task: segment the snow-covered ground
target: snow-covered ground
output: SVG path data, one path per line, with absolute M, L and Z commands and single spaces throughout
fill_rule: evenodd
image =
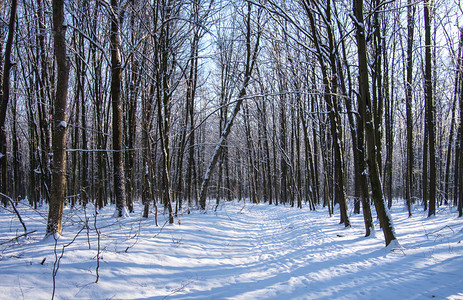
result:
M 363 219 L 361 215 L 351 215 L 352 228 L 347 229 L 338 224 L 339 216 L 329 217 L 326 209 L 320 208 L 316 211 L 264 204 L 256 205 L 240 202 L 223 203 L 216 212 L 209 210 L 206 214 L 194 210 L 179 216 L 175 225 L 166 225 L 164 215 L 159 216 L 160 227 L 155 227 L 153 216 L 148 219 L 141 219 L 141 205 L 136 205 L 136 212 L 128 218 L 118 219 L 113 218 L 114 207 L 107 207 L 95 218 L 92 206 L 86 210 L 65 208 L 64 234 L 56 243 L 53 237 L 43 241 L 47 211 L 46 207 L 35 211 L 21 202 L 17 207 L 29 231 L 38 230 L 24 238 L 12 239 L 25 232 L 11 209 L 0 208 L 0 299 L 50 299 L 53 292 L 53 271 L 55 271 L 55 299 L 385 299 L 463 299 L 463 219 L 446 207 L 440 209 L 436 217 L 428 218 L 418 207 L 410 219 L 401 202 L 394 202 L 392 215 L 401 248 L 385 247 L 383 236 L 376 222 L 376 236 L 364 238 Z M 96 227 L 100 233 L 100 247 L 98 252 L 98 235 Z M 96 268 L 99 261 L 98 282 Z

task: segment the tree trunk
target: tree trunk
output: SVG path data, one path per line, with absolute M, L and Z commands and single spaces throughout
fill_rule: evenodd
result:
M 13 43 L 13 39 L 15 30 L 17 4 L 17 0 L 12 0 L 11 2 L 7 41 L 5 47 L 5 57 L 3 69 L 3 78 L 2 83 L 0 113 L 0 187 L 0 192 L 6 195 L 8 194 L 7 157 L 7 139 L 6 126 L 5 122 L 9 99 L 10 81 L 10 71 L 12 66 L 11 59 L 11 55 Z M 6 206 L 7 201 L 5 200 L 4 205 Z
M 346 227 L 350 226 L 347 210 L 347 204 L 345 188 L 344 167 L 344 162 L 341 142 L 342 138 L 342 124 L 340 114 L 340 109 L 337 96 L 335 96 L 337 92 L 337 83 L 338 79 L 334 45 L 335 45 L 334 36 L 330 25 L 331 21 L 331 2 L 327 1 L 324 13 L 326 18 L 327 31 L 329 47 L 329 62 L 331 65 L 331 74 L 328 75 L 328 69 L 325 64 L 324 53 L 321 48 L 320 41 L 317 33 L 316 26 L 311 7 L 305 5 L 305 10 L 309 18 L 311 30 L 317 54 L 323 77 L 324 97 L 326 103 L 330 121 L 330 125 L 334 154 L 334 160 L 335 198 L 339 204 L 341 221 Z
M 371 211 L 370 201 L 368 189 L 368 181 L 366 173 L 365 155 L 362 150 L 364 143 L 364 129 L 362 117 L 354 112 L 353 108 L 352 97 L 353 93 L 352 88 L 352 81 L 350 69 L 347 60 L 345 39 L 342 39 L 341 42 L 343 58 L 343 62 L 342 66 L 347 70 L 347 75 L 349 91 L 346 91 L 345 82 L 343 72 L 339 72 L 341 89 L 345 100 L 352 139 L 352 147 L 354 162 L 355 199 L 356 203 L 354 209 L 355 213 L 360 213 L 360 203 L 362 203 L 362 207 L 365 229 L 365 236 L 370 236 L 373 228 L 373 221 Z M 341 29 L 338 18 L 336 18 L 341 32 L 342 37 L 344 34 Z M 341 70 L 341 64 L 339 56 L 338 58 L 338 65 Z
M 459 58 L 460 57 L 458 66 L 460 78 L 459 100 L 460 112 L 460 121 L 458 133 L 457 149 L 458 153 L 456 155 L 458 158 L 458 162 L 456 162 L 455 170 L 460 170 L 455 173 L 459 175 L 455 178 L 458 188 L 458 205 L 459 217 L 463 217 L 463 160 L 462 156 L 463 136 L 463 57 L 463 48 L 460 48 Z M 460 44 L 463 44 L 463 29 L 460 29 Z M 457 198 L 457 195 L 454 196 Z
M 289 166 L 288 162 L 289 158 L 287 154 L 286 119 L 286 107 L 285 95 L 287 91 L 283 90 L 280 90 L 281 96 L 280 95 L 279 116 L 280 121 L 279 136 L 280 162 L 280 203 L 287 204 L 289 196 L 288 182 L 288 172 Z
M 57 70 L 57 82 L 54 103 L 52 144 L 53 158 L 51 167 L 52 173 L 52 184 L 47 227 L 46 236 L 57 234 L 61 236 L 62 230 L 62 220 L 64 200 L 66 185 L 66 141 L 67 123 L 66 108 L 69 73 L 69 65 L 66 56 L 66 39 L 65 34 L 66 28 L 64 24 L 65 17 L 64 14 L 64 0 L 53 0 L 53 21 L 54 47 Z
M 385 239 L 386 246 L 396 239 L 394 232 L 392 221 L 388 213 L 383 194 L 377 158 L 375 135 L 375 129 L 373 124 L 372 109 L 369 87 L 368 68 L 366 43 L 364 23 L 363 12 L 363 0 L 353 0 L 353 21 L 356 32 L 356 37 L 358 50 L 359 70 L 359 87 L 360 91 L 359 104 L 359 111 L 363 118 L 363 122 L 366 132 L 366 138 L 369 172 L 371 182 L 373 198 L 380 223 Z
M 425 38 L 425 84 L 424 88 L 425 92 L 426 112 L 426 125 L 428 130 L 429 164 L 429 205 L 428 216 L 435 215 L 436 205 L 436 163 L 435 142 L 434 111 L 432 83 L 432 73 L 431 42 L 431 19 L 430 21 L 431 0 L 425 0 L 424 3 Z
M 122 131 L 122 116 L 121 93 L 121 79 L 122 75 L 121 68 L 121 48 L 119 16 L 119 5 L 118 0 L 111 0 L 110 18 L 111 24 L 110 40 L 111 64 L 111 95 L 112 109 L 113 150 L 114 184 L 114 194 L 116 201 L 116 210 L 114 214 L 115 217 L 122 217 L 127 214 L 126 207 L 125 176 L 124 172 L 122 140 L 123 136 Z
M 414 162 L 413 149 L 413 120 L 412 111 L 413 89 L 413 52 L 414 30 L 414 23 L 415 5 L 412 0 L 408 0 L 408 27 L 407 50 L 407 66 L 406 99 L 406 111 L 407 145 L 407 158 L 406 162 L 407 167 L 406 176 L 406 189 L 405 198 L 407 205 L 409 216 L 410 218 L 412 215 L 411 205 L 413 194 L 413 166 Z
M 450 129 L 447 148 L 446 155 L 446 164 L 444 182 L 444 190 L 445 204 L 448 204 L 450 197 L 449 187 L 450 171 L 452 152 L 453 145 L 454 141 L 455 121 L 456 111 L 456 105 L 458 97 L 459 71 L 457 68 L 455 83 L 454 100 L 452 106 L 451 112 L 452 116 L 451 118 Z M 459 62 L 460 60 L 462 58 L 459 58 Z
M 21 164 L 21 156 L 19 136 L 17 127 L 18 119 L 17 110 L 18 112 L 18 99 L 17 94 L 14 94 L 12 105 L 12 129 L 11 129 L 13 152 L 13 188 L 12 192 L 13 198 L 17 201 L 24 196 L 23 190 L 24 190 L 22 171 Z M 13 76 L 15 79 L 13 85 L 14 90 L 17 85 L 17 78 L 16 71 L 14 71 Z
M 170 64 L 169 58 L 171 47 L 171 30 L 169 21 L 172 16 L 172 7 L 169 5 L 164 5 L 160 8 L 163 24 L 160 31 L 159 44 L 159 67 L 156 97 L 158 114 L 158 126 L 160 138 L 159 137 L 162 156 L 162 168 L 161 170 L 163 186 L 163 199 L 164 209 L 168 209 L 169 219 L 169 223 L 173 225 L 174 217 L 172 203 L 174 201 L 172 191 L 171 180 L 171 173 L 170 132 L 170 125 L 171 89 L 170 85 L 171 77 Z
M 44 198 L 48 201 L 50 197 L 51 178 L 50 163 L 51 158 L 50 155 L 51 131 L 50 127 L 53 103 L 52 93 L 54 78 L 54 72 L 50 75 L 49 73 L 50 69 L 46 46 L 46 29 L 43 4 L 41 0 L 37 0 L 37 19 L 38 24 L 37 32 L 37 41 L 38 45 L 37 49 L 37 53 L 40 62 L 35 70 L 36 76 L 36 80 L 39 90 L 38 89 L 39 100 L 37 104 L 39 127 L 39 151 L 38 155 L 40 166 L 40 176 L 42 189 L 40 193 L 41 197 L 40 201 Z
M 131 80 L 129 86 L 129 99 L 127 107 L 127 117 L 126 146 L 128 149 L 125 154 L 126 187 L 127 204 L 129 212 L 133 212 L 134 210 L 133 206 L 135 194 L 135 180 L 134 176 L 136 171 L 136 156 L 135 145 L 137 129 L 137 122 L 136 117 L 137 107 L 138 87 L 139 81 L 138 76 L 139 70 L 138 61 L 131 61 L 131 71 L 130 69 Z
M 373 93 L 372 102 L 376 149 L 376 159 L 379 171 L 380 177 L 383 171 L 382 158 L 383 114 L 384 110 L 384 105 L 383 84 L 382 80 L 383 76 L 382 63 L 382 47 L 381 26 L 379 16 L 380 14 L 381 0 L 376 0 L 372 3 L 375 8 L 373 14 L 373 42 L 374 52 L 372 76 L 372 89 Z

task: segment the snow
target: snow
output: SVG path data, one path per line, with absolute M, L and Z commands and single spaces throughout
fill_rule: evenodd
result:
M 124 207 L 122 210 L 122 214 L 121 218 L 126 218 L 130 216 L 130 215 L 128 211 L 127 207 Z M 119 217 L 119 211 L 116 207 L 113 213 L 112 217 L 115 218 Z
M 429 220 L 419 205 L 410 219 L 402 201 L 396 201 L 391 211 L 398 239 L 385 248 L 382 234 L 365 238 L 362 215 L 350 215 L 352 228 L 344 228 L 336 216 L 329 218 L 327 210 L 321 207 L 316 211 L 264 204 L 256 205 L 235 201 L 221 204 L 216 212 L 194 210 L 179 216 L 174 225 L 167 224 L 168 215 L 159 215 L 161 227 L 155 227 L 153 215 L 147 220 L 140 217 L 143 207 L 141 203 L 135 203 L 135 212 L 127 218 L 113 218 L 114 206 L 107 206 L 95 216 L 94 207 L 88 205 L 87 210 L 66 208 L 63 223 L 63 235 L 56 240 L 52 237 L 44 240 L 47 210 L 45 206 L 36 211 L 23 202 L 18 203 L 17 207 L 29 231 L 38 230 L 25 237 L 11 240 L 24 232 L 15 214 L 8 208 L 0 208 L 0 299 L 50 299 L 53 291 L 52 272 L 56 271 L 55 299 L 302 299 L 463 299 L 463 223 L 452 208 L 441 207 L 436 216 Z M 96 284 L 97 257 L 99 257 L 99 278 Z M 98 231 L 101 245 L 98 253 Z

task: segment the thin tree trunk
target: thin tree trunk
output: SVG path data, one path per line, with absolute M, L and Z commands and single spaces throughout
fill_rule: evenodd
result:
M 172 9 L 171 5 L 163 5 L 160 9 L 163 22 L 159 39 L 159 70 L 156 96 L 158 115 L 158 126 L 160 138 L 159 137 L 162 156 L 162 168 L 161 170 L 163 186 L 163 199 L 164 209 L 168 209 L 169 219 L 169 223 L 173 225 L 174 219 L 174 214 L 172 206 L 173 198 L 171 182 L 171 163 L 170 159 L 171 155 L 170 150 L 170 120 L 171 92 L 170 88 L 171 72 L 169 68 L 170 43 L 172 38 L 170 24 L 167 20 L 171 18 Z
M 17 113 L 18 109 L 18 98 L 16 92 L 13 97 L 12 106 L 12 130 L 13 162 L 13 189 L 12 193 L 15 201 L 17 201 L 24 196 L 23 190 L 24 188 L 23 183 L 23 179 L 21 165 L 21 161 L 20 142 L 19 142 L 17 125 L 18 121 L 18 117 Z M 17 78 L 16 71 L 14 71 L 13 76 L 15 79 L 13 85 L 14 90 L 17 83 Z
M 429 151 L 429 168 L 430 172 L 429 177 L 429 205 L 428 216 L 435 215 L 436 205 L 436 167 L 435 138 L 434 103 L 433 105 L 432 74 L 431 39 L 431 22 L 430 18 L 431 8 L 431 0 L 425 0 L 424 3 L 425 38 L 425 84 L 424 88 L 425 92 L 426 112 L 426 125 L 428 129 L 428 135 L 429 139 L 428 143 Z
M 38 111 L 39 129 L 40 136 L 39 143 L 40 141 L 39 148 L 40 150 L 38 154 L 40 162 L 41 176 L 41 183 L 42 187 L 41 194 L 41 201 L 44 197 L 48 201 L 50 197 L 51 178 L 50 163 L 51 156 L 50 158 L 51 131 L 50 126 L 53 103 L 52 94 L 52 84 L 54 81 L 54 72 L 53 71 L 50 77 L 49 71 L 50 71 L 46 48 L 46 29 L 43 4 L 42 0 L 38 0 L 37 19 L 38 24 L 37 35 L 38 48 L 37 49 L 38 55 L 40 62 L 39 67 L 36 68 L 36 80 L 39 89 L 38 92 L 40 99 L 37 104 Z
M 455 121 L 456 111 L 456 107 L 458 96 L 458 89 L 460 73 L 458 69 L 456 73 L 455 83 L 454 100 L 452 106 L 451 112 L 452 116 L 451 118 L 450 129 L 447 148 L 446 157 L 446 164 L 444 182 L 444 190 L 445 204 L 447 204 L 450 198 L 449 186 L 450 172 L 451 161 L 453 144 L 454 142 Z M 462 60 L 460 57 L 458 61 Z
M 1 192 L 6 195 L 8 194 L 7 161 L 7 141 L 6 137 L 7 135 L 5 122 L 9 99 L 10 83 L 10 71 L 12 66 L 11 59 L 11 55 L 13 43 L 13 39 L 15 30 L 17 4 L 17 0 L 11 0 L 10 15 L 7 40 L 5 47 L 5 57 L 3 69 L 2 88 L 0 111 L 0 178 Z M 7 203 L 5 199 L 4 203 L 5 207 Z
M 458 153 L 456 155 L 458 158 L 458 162 L 456 161 L 455 169 L 460 171 L 455 173 L 459 176 L 455 176 L 455 181 L 458 187 L 458 200 L 459 198 L 458 205 L 459 217 L 463 217 L 463 161 L 461 153 L 462 153 L 463 139 L 463 57 L 463 48 L 460 48 L 460 52 L 459 54 L 460 58 L 458 68 L 459 68 L 460 80 L 459 98 L 460 114 L 460 122 L 458 132 L 457 149 Z M 460 44 L 463 44 L 463 29 L 460 29 Z M 455 195 L 455 200 L 457 197 L 457 195 Z
M 288 183 L 288 170 L 289 166 L 288 161 L 289 159 L 287 155 L 287 151 L 286 122 L 286 109 L 285 104 L 286 106 L 285 96 L 286 90 L 281 90 L 282 95 L 280 96 L 279 115 L 280 122 L 279 135 L 279 146 L 281 155 L 280 156 L 280 198 L 282 203 L 287 204 L 289 196 Z
M 123 138 L 122 129 L 122 117 L 121 94 L 121 79 L 122 75 L 121 68 L 121 48 L 119 16 L 119 4 L 118 0 L 111 0 L 110 20 L 111 20 L 110 50 L 111 54 L 111 95 L 112 109 L 113 149 L 114 184 L 114 194 L 116 201 L 116 210 L 114 216 L 117 217 L 122 217 L 127 214 L 126 207 L 125 176 L 124 172 L 122 138 Z
M 382 47 L 381 26 L 379 16 L 380 14 L 381 0 L 375 0 L 372 4 L 374 5 L 375 9 L 373 13 L 373 35 L 374 57 L 372 75 L 372 89 L 373 93 L 372 102 L 372 106 L 374 111 L 373 116 L 375 134 L 376 148 L 376 159 L 378 166 L 380 177 L 383 172 L 382 157 L 383 116 L 384 108 L 384 101 L 382 75 L 383 75 L 382 64 Z
M 413 167 L 414 163 L 413 148 L 413 119 L 412 112 L 413 90 L 413 52 L 414 30 L 414 23 L 415 5 L 413 0 L 408 0 L 408 27 L 407 50 L 407 60 L 406 105 L 406 117 L 407 139 L 407 156 L 406 189 L 405 198 L 407 205 L 409 216 L 410 218 L 412 215 L 411 205 L 413 194 Z

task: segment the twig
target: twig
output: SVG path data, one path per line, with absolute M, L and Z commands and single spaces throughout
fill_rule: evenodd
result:
M 440 231 L 444 230 L 445 228 L 449 228 L 455 235 L 455 231 L 448 225 L 446 225 L 440 229 L 437 230 L 426 234 L 429 235 L 430 235 L 438 233 Z
M 130 239 L 134 238 L 136 239 L 134 243 L 126 248 L 124 252 L 127 253 L 129 249 L 136 245 L 138 242 L 141 230 L 141 220 L 139 220 L 138 229 L 138 230 L 132 238 L 128 238 Z
M 246 201 L 244 199 L 243 204 L 243 205 L 239 213 L 242 214 L 242 212 L 244 209 L 246 205 Z
M 0 245 L 2 245 L 16 240 L 24 236 L 26 236 L 30 234 L 34 233 L 38 230 L 34 230 L 30 232 L 27 232 L 18 236 L 16 236 L 16 237 L 4 242 L 1 242 Z
M 53 276 L 53 283 L 52 300 L 54 299 L 56 287 L 56 277 L 60 266 L 60 262 L 62 258 L 64 255 L 65 248 L 66 248 L 72 244 L 73 244 L 76 239 L 80 233 L 84 230 L 85 227 L 82 227 L 74 237 L 68 244 L 64 245 L 63 245 L 60 256 L 58 258 L 57 249 L 57 245 L 58 239 L 56 235 L 53 235 L 55 242 L 54 248 L 55 260 L 53 267 L 52 278 Z
M 89 249 L 91 249 L 90 236 L 90 232 L 89 223 L 88 225 L 89 218 L 87 216 L 86 212 L 86 208 L 84 208 L 84 212 L 85 222 L 87 237 L 87 241 Z
M 95 283 L 98 283 L 99 279 L 99 274 L 100 256 L 100 237 L 101 233 L 96 224 L 97 222 L 97 210 L 95 205 L 94 223 L 95 230 L 97 234 L 97 263 L 95 271 L 96 271 L 96 278 Z
M 164 227 L 165 227 L 168 222 L 168 221 L 167 219 L 161 228 L 160 228 L 159 232 L 152 237 L 152 238 L 156 238 L 162 231 Z
M 18 275 L 18 281 L 20 292 L 21 290 L 22 299 L 25 299 L 22 287 L 21 286 L 21 280 Z
M 24 229 L 24 232 L 27 233 L 27 229 L 25 224 L 22 219 L 14 204 L 14 202 L 12 198 L 2 193 L 0 193 L 0 195 L 4 197 L 9 200 L 10 204 L 11 204 L 18 218 Z
M 190 281 L 182 282 L 182 283 L 180 287 L 173 289 L 171 289 L 171 293 L 170 294 L 165 296 L 163 299 L 167 299 L 168 297 L 180 292 L 186 288 L 186 287 L 194 282 L 194 280 L 188 280 Z

